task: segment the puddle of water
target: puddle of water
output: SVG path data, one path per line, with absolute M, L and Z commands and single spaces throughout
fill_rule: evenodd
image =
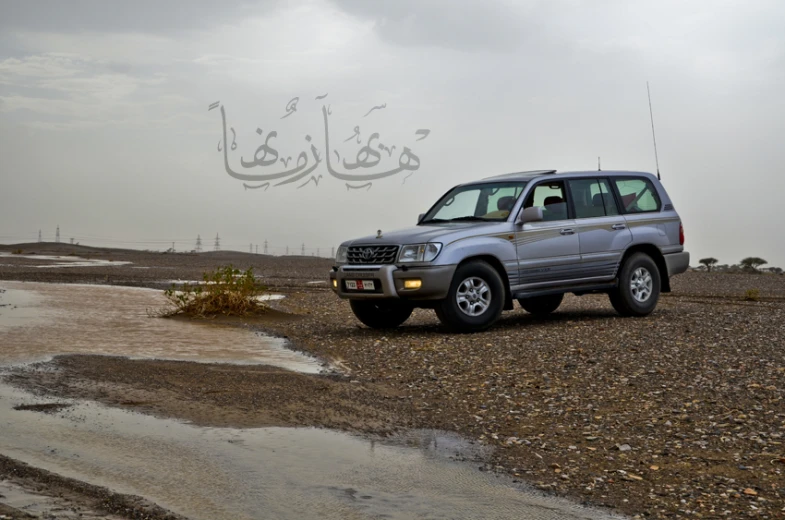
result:
M 99 259 L 89 259 L 76 256 L 23 255 L 25 254 L 20 254 L 0 253 L 0 257 L 20 258 L 56 262 L 38 265 L 34 265 L 31 267 L 46 268 L 73 267 L 115 266 L 126 265 L 133 263 L 129 261 L 114 261 Z
M 131 357 L 245 364 L 266 364 L 307 373 L 320 373 L 324 367 L 317 359 L 286 349 L 284 340 L 266 336 L 232 326 L 192 321 L 184 321 L 150 317 L 146 312 L 162 308 L 167 303 L 161 290 L 127 287 L 1 281 L 0 288 L 6 290 L 0 294 L 0 365 L 45 359 L 57 354 L 102 354 Z
M 221 518 L 244 519 L 264 518 L 289 519 L 455 519 L 606 520 L 614 517 L 575 505 L 565 500 L 544 497 L 513 484 L 510 480 L 477 471 L 476 464 L 458 463 L 447 459 L 443 453 L 470 452 L 470 447 L 453 438 L 421 431 L 415 448 L 389 442 L 375 442 L 329 430 L 284 428 L 242 429 L 204 428 L 77 401 L 72 407 L 53 415 L 12 409 L 14 405 L 38 403 L 42 400 L 0 384 L 0 427 L 3 433 L 3 451 L 15 459 L 73 478 L 108 487 L 119 492 L 140 495 L 168 509 L 197 520 Z

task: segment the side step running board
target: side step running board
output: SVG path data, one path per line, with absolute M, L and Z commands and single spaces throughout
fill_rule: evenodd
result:
M 616 287 L 617 283 L 615 281 L 611 282 L 599 284 L 568 286 L 557 288 L 551 288 L 538 290 L 520 291 L 513 293 L 513 298 L 517 299 L 565 293 L 573 293 L 579 296 L 587 293 L 607 291 Z

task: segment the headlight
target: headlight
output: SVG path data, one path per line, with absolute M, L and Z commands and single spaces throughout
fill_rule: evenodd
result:
M 415 244 L 402 246 L 399 256 L 399 262 L 429 262 L 435 259 L 438 255 L 442 247 L 442 243 L 429 243 L 425 244 Z
M 347 261 L 347 257 L 348 247 L 346 246 L 340 246 L 337 251 L 335 259 L 336 264 L 337 263 L 346 263 Z

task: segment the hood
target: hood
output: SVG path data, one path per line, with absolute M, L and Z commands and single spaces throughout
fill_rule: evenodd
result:
M 438 242 L 446 244 L 460 237 L 465 236 L 465 230 L 469 228 L 492 227 L 498 225 L 498 222 L 457 222 L 453 223 L 428 224 L 392 231 L 383 231 L 381 238 L 371 235 L 344 242 L 345 246 L 360 245 L 400 245 L 433 242 Z

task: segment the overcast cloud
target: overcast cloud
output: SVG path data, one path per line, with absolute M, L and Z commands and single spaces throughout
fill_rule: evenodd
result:
M 650 81 L 663 181 L 684 220 L 688 248 L 695 259 L 711 255 L 729 264 L 753 254 L 785 268 L 784 209 L 780 196 L 785 160 L 785 4 L 776 0 L 741 1 L 507 0 L 408 0 L 208 1 L 0 0 L 0 243 L 36 241 L 39 228 L 50 241 L 58 224 L 64 237 L 88 244 L 164 249 L 174 240 L 179 250 L 193 248 L 198 233 L 208 248 L 218 233 L 224 248 L 243 250 L 267 240 L 273 254 L 301 248 L 324 254 L 347 238 L 410 225 L 437 197 L 456 183 L 505 172 L 535 169 L 595 169 L 600 155 L 604 169 L 655 170 L 645 84 Z M 373 181 L 370 189 L 352 189 L 320 165 L 313 173 L 320 180 L 252 190 L 227 174 L 218 144 L 222 136 L 221 110 L 207 108 L 219 101 L 236 133 L 236 150 L 229 151 L 232 171 L 261 175 L 265 167 L 242 168 L 271 131 L 281 158 L 318 151 L 324 161 L 323 105 L 330 107 L 330 147 L 351 162 L 362 145 L 350 138 L 359 125 L 363 144 L 374 131 L 385 146 L 397 146 L 380 166 L 395 165 L 404 146 L 420 157 L 420 169 Z M 299 96 L 297 111 L 284 118 L 288 100 Z M 418 129 L 430 129 L 428 137 L 418 141 Z M 265 169 L 280 172 L 283 163 Z

